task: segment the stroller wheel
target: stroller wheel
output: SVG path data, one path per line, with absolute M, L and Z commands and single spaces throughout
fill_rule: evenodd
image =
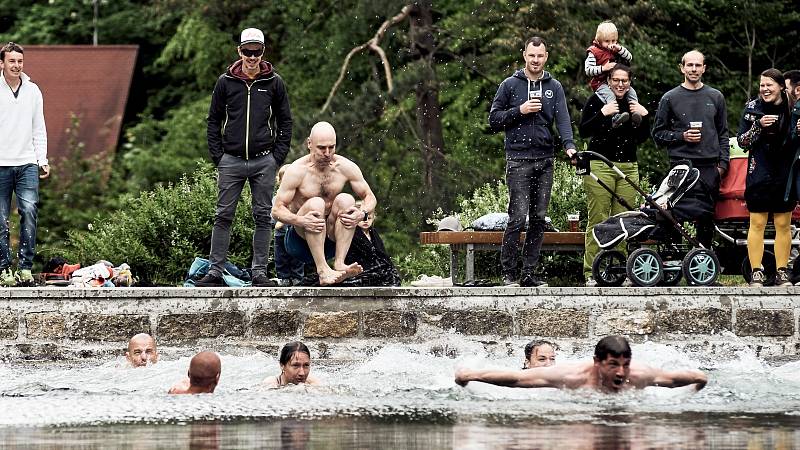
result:
M 715 253 L 709 249 L 699 248 L 694 248 L 687 253 L 683 260 L 682 267 L 683 274 L 689 285 L 704 286 L 708 286 L 714 283 L 717 279 L 720 273 L 720 263 Z
M 592 274 L 594 278 L 599 286 L 621 286 L 625 280 L 626 274 L 625 256 L 620 250 L 603 250 L 597 254 L 592 264 Z
M 662 280 L 664 274 L 663 269 L 663 263 L 661 258 L 657 252 L 649 248 L 638 248 L 629 255 L 626 268 L 628 277 L 634 285 L 645 287 L 649 287 L 654 286 Z

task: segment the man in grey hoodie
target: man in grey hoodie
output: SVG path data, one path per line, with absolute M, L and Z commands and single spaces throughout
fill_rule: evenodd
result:
M 508 209 L 509 221 L 504 234 L 501 250 L 501 259 L 504 284 L 508 286 L 538 287 L 546 286 L 546 282 L 537 279 L 533 273 L 539 258 L 545 226 L 545 216 L 550 199 L 553 177 L 554 140 L 551 130 L 554 122 L 570 159 L 576 152 L 571 124 L 562 85 L 544 70 L 548 57 L 545 41 L 540 37 L 531 37 L 525 43 L 523 53 L 525 68 L 517 71 L 501 83 L 491 106 L 489 121 L 492 131 L 505 131 L 506 177 L 510 197 Z M 522 274 L 518 273 L 519 234 L 526 224 L 526 216 L 528 220 L 526 238 L 523 247 Z

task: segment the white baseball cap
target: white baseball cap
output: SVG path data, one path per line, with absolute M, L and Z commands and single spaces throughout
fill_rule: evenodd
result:
M 265 42 L 264 35 L 262 31 L 256 28 L 248 28 L 243 30 L 241 34 L 240 45 L 244 45 L 250 43 L 258 43 L 264 46 Z

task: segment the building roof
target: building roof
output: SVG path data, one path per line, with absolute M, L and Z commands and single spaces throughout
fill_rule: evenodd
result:
M 128 45 L 91 46 L 87 45 L 26 45 L 24 57 L 24 71 L 42 90 L 44 101 L 44 110 L 48 139 L 48 158 L 53 161 L 67 156 L 69 135 L 67 129 L 71 127 L 73 114 L 79 119 L 78 142 L 84 142 L 84 155 L 92 155 L 115 150 L 118 140 L 139 46 Z

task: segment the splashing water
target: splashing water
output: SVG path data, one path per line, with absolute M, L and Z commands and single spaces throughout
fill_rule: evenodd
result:
M 168 396 L 166 390 L 187 373 L 189 357 L 169 358 L 170 350 L 163 350 L 161 362 L 142 369 L 128 368 L 123 357 L 107 362 L 43 363 L 16 363 L 0 365 L 0 441 L 25 429 L 36 442 L 34 430 L 56 426 L 63 430 L 81 430 L 99 439 L 105 435 L 92 426 L 114 431 L 126 426 L 159 428 L 166 435 L 186 432 L 179 424 L 235 421 L 248 430 L 253 421 L 286 424 L 288 419 L 306 421 L 302 428 L 313 428 L 321 440 L 328 433 L 374 425 L 369 433 L 396 433 L 387 423 L 405 424 L 405 433 L 422 433 L 435 440 L 445 435 L 473 436 L 459 445 L 451 440 L 441 448 L 491 448 L 495 443 L 524 438 L 514 435 L 520 423 L 537 424 L 526 433 L 542 432 L 574 434 L 570 427 L 590 427 L 580 432 L 606 433 L 628 425 L 647 426 L 666 446 L 675 432 L 686 438 L 702 423 L 704 435 L 736 418 L 739 429 L 764 425 L 765 421 L 786 432 L 783 421 L 800 422 L 800 361 L 773 366 L 744 351 L 725 356 L 686 352 L 651 342 L 632 346 L 636 361 L 665 369 L 700 369 L 709 372 L 708 387 L 696 394 L 691 387 L 674 389 L 652 388 L 610 396 L 593 392 L 546 389 L 512 389 L 471 382 L 465 389 L 454 384 L 453 375 L 458 367 L 518 369 L 523 361 L 521 351 L 511 356 L 486 349 L 484 345 L 450 336 L 433 343 L 388 345 L 361 359 L 313 361 L 312 372 L 325 383 L 322 387 L 295 386 L 270 390 L 261 385 L 264 379 L 279 374 L 278 360 L 262 353 L 222 352 L 222 376 L 215 395 Z M 558 353 L 558 362 L 575 361 L 590 357 L 590 352 Z M 463 356 L 453 359 L 430 349 L 450 347 Z M 474 442 L 485 442 L 488 447 L 470 447 Z M 268 428 L 279 434 L 281 427 Z M 185 348 L 172 353 L 186 354 Z M 791 433 L 790 440 L 800 437 Z

